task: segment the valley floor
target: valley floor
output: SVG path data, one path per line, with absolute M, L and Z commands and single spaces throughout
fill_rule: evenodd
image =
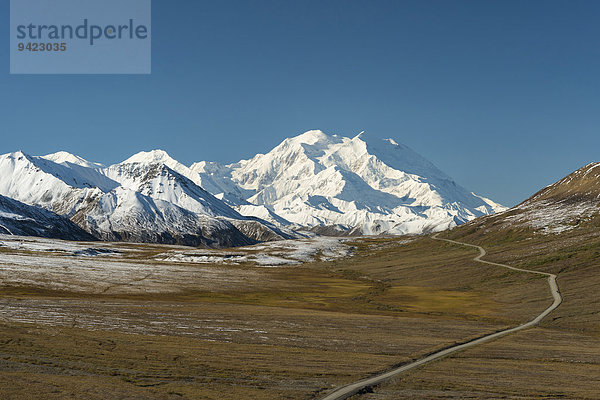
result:
M 545 279 L 473 263 L 474 251 L 425 238 L 334 239 L 278 244 L 223 251 L 208 251 L 168 246 L 74 243 L 6 237 L 0 238 L 0 391 L 2 399 L 241 399 L 319 399 L 334 387 L 363 378 L 445 347 L 526 321 L 551 303 Z M 600 330 L 594 327 L 598 320 L 581 317 L 582 309 L 569 303 L 570 285 L 565 285 L 565 314 L 557 314 L 541 326 L 455 355 L 413 371 L 356 398 L 367 399 L 430 398 L 600 398 Z

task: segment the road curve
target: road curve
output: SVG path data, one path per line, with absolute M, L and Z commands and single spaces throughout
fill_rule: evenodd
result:
M 560 305 L 562 301 L 555 275 L 553 274 L 513 267 L 507 265 L 481 260 L 487 253 L 482 247 L 452 240 L 439 238 L 439 233 L 432 236 L 433 239 L 475 248 L 479 250 L 480 254 L 473 259 L 478 262 L 505 268 L 521 272 L 529 273 L 546 276 L 548 278 L 548 282 L 553 299 L 553 303 L 547 309 L 530 321 L 518 326 L 491 334 L 457 345 L 442 350 L 410 363 L 373 377 L 361 380 L 338 388 L 321 398 L 321 400 L 343 400 L 358 393 L 364 389 L 381 383 L 404 372 L 463 350 L 492 340 L 509 334 L 535 326 Z

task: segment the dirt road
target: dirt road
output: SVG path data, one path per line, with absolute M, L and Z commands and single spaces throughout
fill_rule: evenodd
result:
M 322 398 L 322 400 L 342 400 L 354 395 L 369 387 L 377 385 L 404 372 L 436 360 L 465 349 L 485 343 L 503 336 L 535 326 L 560 305 L 562 301 L 562 297 L 560 293 L 556 279 L 556 275 L 537 271 L 517 268 L 502 264 L 481 260 L 487 253 L 482 247 L 451 240 L 439 238 L 438 233 L 431 237 L 436 240 L 445 241 L 451 243 L 475 248 L 479 250 L 480 254 L 474 258 L 475 261 L 521 272 L 541 275 L 547 277 L 553 302 L 547 309 L 530 321 L 518 326 L 491 334 L 454 346 L 447 348 L 415 361 L 379 375 L 352 383 L 336 389 L 332 392 Z

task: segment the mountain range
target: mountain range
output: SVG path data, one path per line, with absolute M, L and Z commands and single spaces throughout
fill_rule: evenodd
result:
M 0 156 L 0 195 L 73 223 L 93 237 L 102 240 L 179 244 L 195 246 L 224 247 L 301 237 L 312 232 L 341 235 L 415 234 L 442 230 L 467 222 L 475 218 L 505 210 L 502 206 L 464 189 L 430 162 L 405 146 L 391 139 L 373 139 L 362 133 L 352 138 L 326 134 L 320 131 L 309 131 L 301 135 L 287 139 L 268 153 L 227 165 L 202 160 L 188 167 L 159 150 L 139 153 L 118 164 L 107 166 L 64 152 L 38 157 L 16 152 Z

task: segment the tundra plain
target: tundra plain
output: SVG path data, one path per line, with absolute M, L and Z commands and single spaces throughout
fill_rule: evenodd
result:
M 0 391 L 5 399 L 27 399 L 38 394 L 48 399 L 86 398 L 151 399 L 316 399 L 335 387 L 381 372 L 449 346 L 525 322 L 545 309 L 552 301 L 544 278 L 476 263 L 472 259 L 477 251 L 424 237 L 331 239 L 319 244 L 302 242 L 283 249 L 276 244 L 229 250 L 196 250 L 173 246 L 66 242 L 3 237 L 0 254 Z M 444 236 L 481 245 L 490 251 L 489 260 L 556 273 L 565 303 L 539 326 L 432 363 L 354 397 L 362 399 L 412 398 L 600 398 L 600 328 L 596 290 L 599 280 L 596 263 L 600 240 L 594 229 L 563 233 L 559 242 L 556 235 L 533 235 L 526 231 L 483 238 L 466 226 Z

